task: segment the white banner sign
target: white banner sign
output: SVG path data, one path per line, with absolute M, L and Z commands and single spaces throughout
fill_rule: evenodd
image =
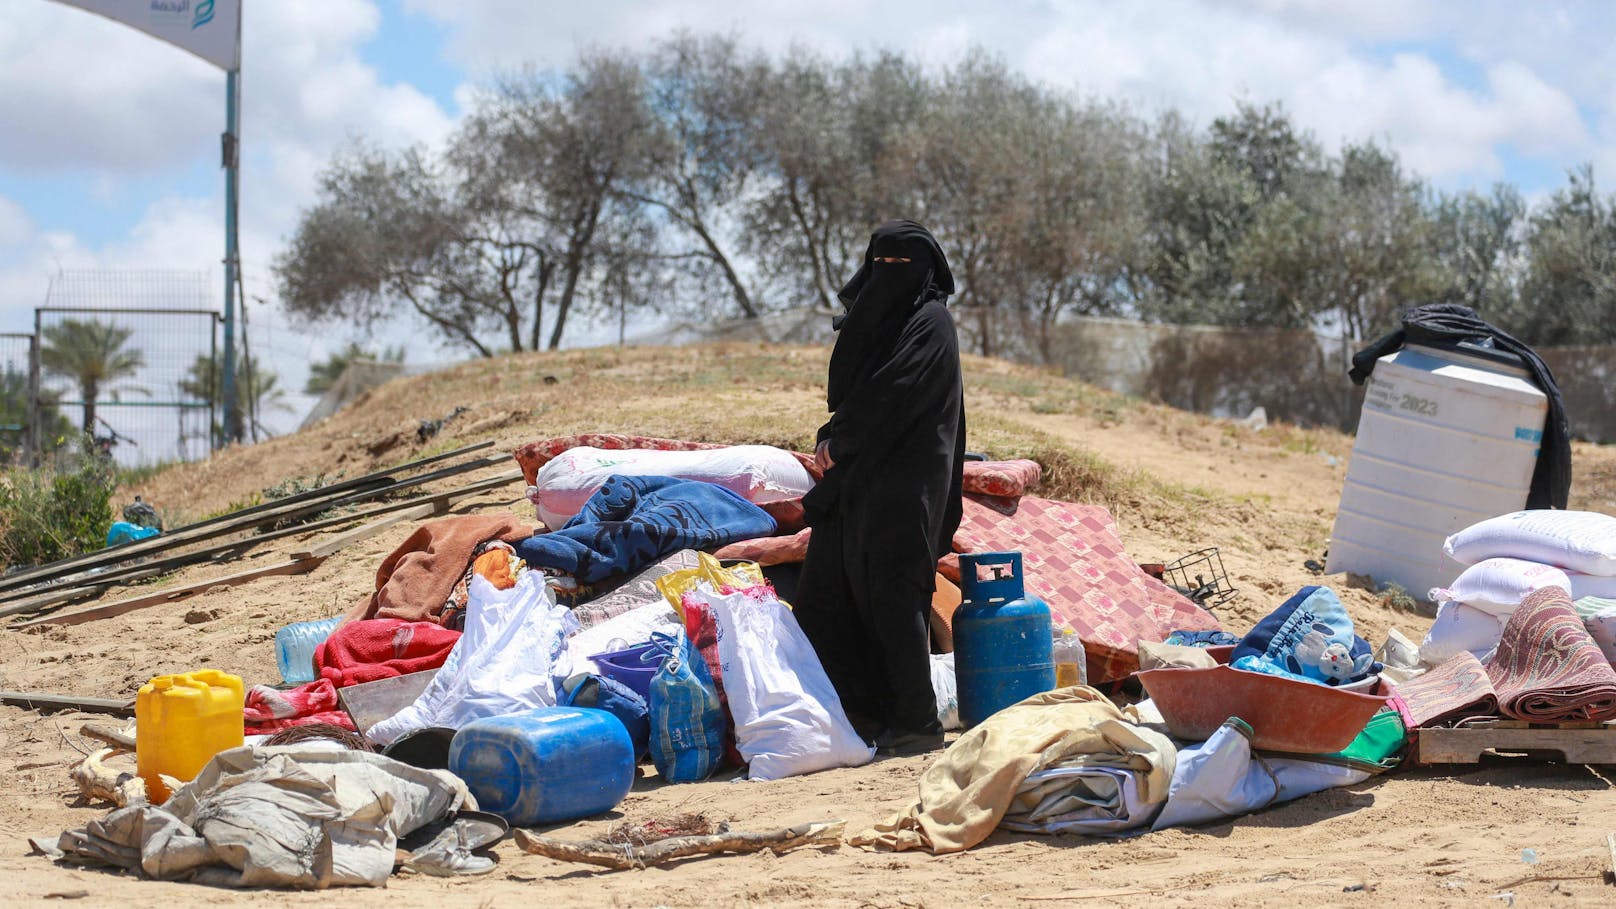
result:
M 239 65 L 239 29 L 241 0 L 57 0 L 62 3 L 92 12 L 125 24 L 184 49 L 225 70 L 237 69 Z

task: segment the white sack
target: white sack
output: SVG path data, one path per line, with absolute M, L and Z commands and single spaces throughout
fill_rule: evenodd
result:
M 938 719 L 944 731 L 962 728 L 959 712 L 956 672 L 953 653 L 931 655 L 931 680 L 937 704 Z
M 386 745 L 414 730 L 436 726 L 457 729 L 475 719 L 509 714 L 557 703 L 557 680 L 571 673 L 564 642 L 579 626 L 570 610 L 557 604 L 540 571 L 523 571 L 513 587 L 500 591 L 479 575 L 472 578 L 469 587 L 464 632 L 434 679 L 414 703 L 372 727 L 366 734 L 372 741 Z
M 1497 646 L 1506 620 L 1455 601 L 1450 601 L 1439 606 L 1435 621 L 1422 642 L 1419 653 L 1421 661 L 1432 666 L 1439 665 L 1461 652 L 1467 651 L 1485 663 Z
M 737 748 L 748 762 L 750 779 L 771 780 L 842 766 L 859 766 L 873 759 L 874 751 L 854 730 L 814 650 L 789 609 L 771 594 L 755 595 L 743 591 L 721 596 L 704 583 L 691 594 L 710 606 L 719 627 L 718 644 L 722 678 L 735 728 Z
M 1616 517 L 1594 512 L 1543 510 L 1530 510 L 1511 513 L 1479 522 L 1449 537 L 1444 546 L 1446 553 L 1461 564 L 1474 564 L 1488 558 L 1506 557 L 1538 562 L 1588 574 L 1607 577 L 1616 576 Z
M 572 447 L 541 466 L 528 493 L 542 522 L 557 530 L 580 511 L 586 501 L 611 475 L 636 476 L 664 476 L 709 482 L 729 489 L 757 505 L 799 498 L 814 486 L 810 474 L 792 453 L 767 445 L 745 445 L 693 451 L 631 450 L 608 450 L 589 447 Z
M 1573 600 L 1588 598 L 1611 599 L 1616 601 L 1616 577 L 1604 577 L 1566 571 L 1570 584 L 1569 592 Z
M 1513 558 L 1497 557 L 1484 560 L 1468 567 L 1447 588 L 1432 588 L 1427 596 L 1438 603 L 1458 602 L 1506 620 L 1529 595 L 1545 587 L 1553 586 L 1569 590 L 1570 582 L 1566 572 L 1555 566 Z

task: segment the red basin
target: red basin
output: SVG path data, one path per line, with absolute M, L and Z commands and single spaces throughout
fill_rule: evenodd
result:
M 1386 702 L 1385 697 L 1360 694 L 1290 679 L 1221 666 L 1195 669 L 1165 668 L 1140 672 L 1137 676 L 1176 738 L 1204 742 L 1229 718 L 1239 716 L 1254 729 L 1254 749 L 1309 754 L 1333 753 L 1345 749 Z

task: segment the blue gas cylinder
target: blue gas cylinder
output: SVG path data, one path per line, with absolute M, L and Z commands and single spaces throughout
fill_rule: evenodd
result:
M 1053 689 L 1056 682 L 1051 613 L 1041 598 L 1025 596 L 1021 552 L 963 554 L 959 557 L 962 601 L 953 618 L 956 675 L 961 723 L 968 729 L 998 711 L 1033 695 Z
M 615 807 L 631 789 L 635 772 L 635 751 L 623 723 L 607 711 L 592 708 L 540 707 L 522 713 L 473 721 L 456 732 L 450 747 L 448 769 L 466 782 L 480 809 L 500 815 L 515 826 L 560 822 L 602 813 Z

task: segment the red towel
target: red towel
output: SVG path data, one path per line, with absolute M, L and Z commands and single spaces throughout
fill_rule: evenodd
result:
M 340 626 L 315 650 L 315 665 L 321 676 L 339 688 L 441 667 L 461 634 L 432 622 L 409 622 L 398 619 L 372 619 L 351 622 Z
M 285 691 L 262 685 L 250 687 L 246 694 L 244 712 L 245 733 L 249 735 L 267 735 L 292 727 L 319 723 L 336 725 L 351 730 L 356 729 L 348 714 L 341 709 L 335 687 L 329 679 L 322 679 Z

